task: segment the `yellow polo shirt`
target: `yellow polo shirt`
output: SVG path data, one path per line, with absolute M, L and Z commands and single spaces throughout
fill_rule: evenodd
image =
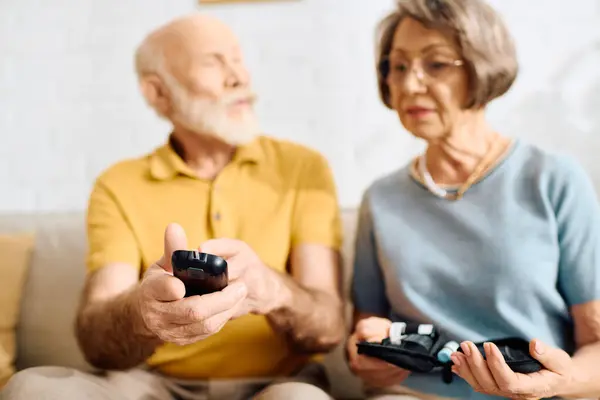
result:
M 318 153 L 301 145 L 262 136 L 238 150 L 233 159 L 213 181 L 198 179 L 168 143 L 145 157 L 119 162 L 102 173 L 96 181 L 89 200 L 87 220 L 88 247 L 87 268 L 89 273 L 110 263 L 123 262 L 139 267 L 140 274 L 162 255 L 164 230 L 171 221 L 180 224 L 188 235 L 188 248 L 197 248 L 203 241 L 218 237 L 238 238 L 249 244 L 267 265 L 284 273 L 291 247 L 303 243 L 316 243 L 339 249 L 341 242 L 340 217 L 335 186 L 327 161 Z M 294 354 L 282 336 L 275 333 L 264 316 L 248 315 L 227 323 L 219 333 L 192 345 L 182 346 L 168 344 L 162 345 L 146 363 L 171 376 L 194 379 L 287 376 L 307 361 L 308 355 Z

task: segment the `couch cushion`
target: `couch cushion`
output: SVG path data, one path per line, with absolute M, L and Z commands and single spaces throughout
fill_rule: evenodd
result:
M 344 240 L 342 250 L 343 262 L 344 294 L 348 299 L 350 294 L 349 292 L 352 273 L 352 264 L 354 253 L 354 244 L 357 226 L 357 212 L 352 209 L 347 209 L 342 212 L 342 219 Z
M 33 248 L 34 239 L 32 235 L 0 235 L 0 355 L 0 387 L 2 387 L 14 373 L 14 361 L 16 354 L 16 326 L 19 313 L 23 287 L 26 277 L 30 258 Z
M 332 395 L 336 398 L 363 398 L 362 387 L 358 379 L 351 374 L 345 360 L 345 337 L 344 341 L 338 346 L 325 358 L 324 363 L 332 384 Z M 357 214 L 355 210 L 348 209 L 343 211 L 342 216 L 344 240 L 342 249 L 343 265 L 343 292 L 346 303 L 346 315 L 348 332 L 351 328 L 351 314 L 352 308 L 350 302 L 350 286 L 352 275 L 352 263 L 354 251 L 354 242 L 357 224 Z
M 88 368 L 76 344 L 74 333 L 74 317 L 85 274 L 84 262 L 85 240 L 84 217 L 82 213 L 63 214 L 15 215 L 0 215 L 0 233 L 36 232 L 35 247 L 22 297 L 21 310 L 17 331 L 17 356 L 16 365 L 18 369 L 43 365 L 52 365 L 67 366 L 84 369 Z

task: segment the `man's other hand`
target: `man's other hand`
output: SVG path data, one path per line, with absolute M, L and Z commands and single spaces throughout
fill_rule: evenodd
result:
M 261 315 L 265 315 L 272 311 L 282 300 L 276 297 L 281 291 L 282 280 L 278 279 L 277 272 L 265 265 L 253 249 L 246 243 L 240 240 L 224 238 L 205 241 L 200 247 L 200 251 L 219 256 L 225 259 L 228 264 L 229 279 L 231 283 L 242 283 L 247 287 L 248 293 L 245 305 L 240 311 L 241 314 L 251 313 Z

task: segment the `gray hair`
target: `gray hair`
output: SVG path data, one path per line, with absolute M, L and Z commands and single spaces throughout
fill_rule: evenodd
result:
M 135 71 L 139 82 L 147 75 L 156 75 L 169 90 L 175 90 L 179 87 L 177 81 L 172 75 L 167 67 L 163 44 L 160 40 L 156 40 L 156 32 L 146 37 L 138 46 L 135 52 L 134 61 Z M 166 116 L 159 111 L 154 104 L 150 103 L 148 99 L 144 96 L 147 105 L 153 109 L 160 118 L 166 119 Z
M 134 61 L 135 69 L 138 79 L 140 79 L 147 74 L 155 74 L 162 76 L 165 72 L 165 60 L 164 51 L 162 47 L 162 43 L 151 36 L 148 36 L 140 43 L 135 52 Z
M 390 91 L 385 74 L 380 67 L 382 62 L 391 50 L 395 31 L 403 18 L 411 18 L 421 23 L 428 28 L 437 30 L 449 35 L 457 41 L 469 75 L 469 100 L 466 107 L 471 108 L 483 107 L 493 100 L 505 94 L 511 87 L 516 79 L 519 69 L 514 42 L 500 15 L 489 5 L 482 0 L 398 0 L 395 9 L 379 23 L 377 34 L 377 74 L 380 98 L 388 108 L 392 108 L 390 100 Z

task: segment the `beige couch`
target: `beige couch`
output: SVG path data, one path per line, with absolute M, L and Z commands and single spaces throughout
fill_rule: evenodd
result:
M 67 213 L 63 214 L 15 215 L 0 215 L 0 233 L 34 232 L 36 236 L 36 244 L 26 281 L 21 307 L 17 335 L 17 356 L 16 365 L 18 369 L 46 365 L 57 365 L 77 368 L 85 370 L 89 369 L 78 349 L 73 334 L 74 314 L 84 277 L 85 229 L 83 213 Z M 338 398 L 360 398 L 360 386 L 356 379 L 349 373 L 344 360 L 341 346 L 326 358 L 326 364 L 332 381 L 334 394 Z M 349 263 L 352 257 L 352 244 L 355 228 L 355 210 L 344 211 L 345 239 L 345 277 L 347 294 L 349 278 Z

